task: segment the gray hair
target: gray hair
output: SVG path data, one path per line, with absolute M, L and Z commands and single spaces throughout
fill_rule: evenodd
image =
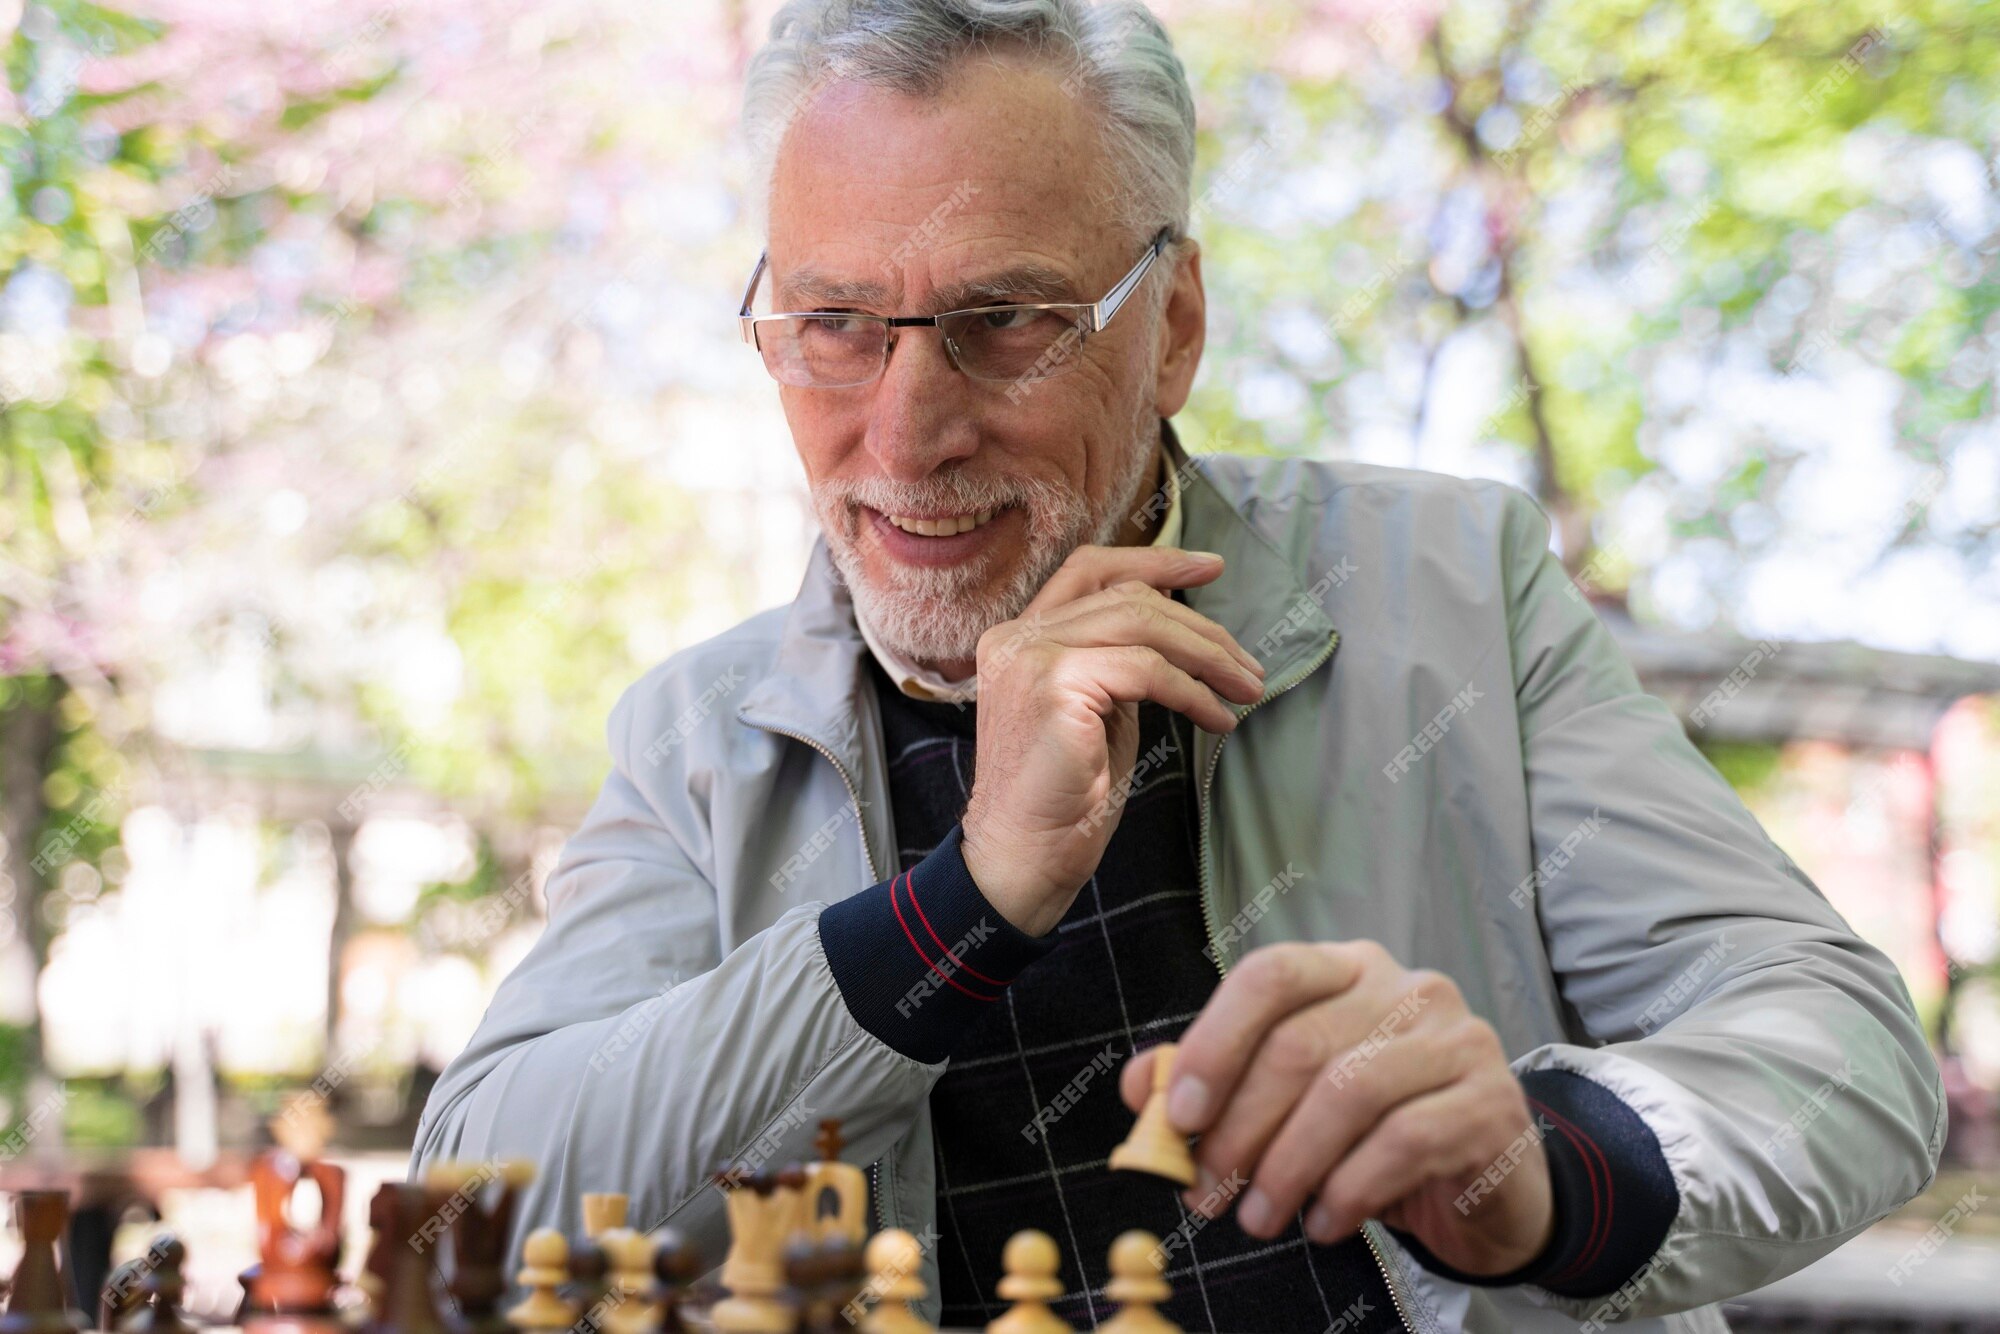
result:
M 937 95 L 956 59 L 968 54 L 1011 45 L 1064 69 L 1063 89 L 1096 107 L 1112 160 L 1115 197 L 1107 201 L 1115 223 L 1143 239 L 1168 224 L 1177 240 L 1188 229 L 1194 144 L 1194 105 L 1183 67 L 1163 26 L 1140 0 L 788 0 L 772 21 L 769 39 L 747 69 L 742 125 L 752 159 L 752 208 L 761 228 L 766 223 L 772 166 L 791 120 L 828 83 L 851 80 L 912 95 Z

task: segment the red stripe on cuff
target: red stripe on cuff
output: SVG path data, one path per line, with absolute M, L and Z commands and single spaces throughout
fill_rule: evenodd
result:
M 969 997 L 988 1002 L 999 999 L 997 995 L 984 995 L 961 984 L 949 975 L 941 971 L 924 951 L 908 925 L 896 896 L 897 880 L 892 880 L 890 887 L 890 901 L 899 925 L 912 948 L 925 963 L 928 970 L 940 980 Z M 899 880 L 907 887 L 912 873 L 906 872 Z M 915 899 L 912 893 L 912 903 L 914 907 Z
M 1577 1257 L 1560 1271 L 1547 1277 L 1546 1282 L 1561 1282 L 1588 1269 L 1600 1256 L 1610 1238 L 1614 1199 L 1613 1185 L 1608 1163 L 1598 1145 L 1585 1133 L 1568 1120 L 1539 1102 L 1531 1099 L 1531 1106 L 1549 1119 L 1577 1149 L 1586 1171 L 1592 1197 L 1592 1225 L 1584 1247 Z M 1603 1210 L 1599 1211 L 1598 1180 L 1600 1169 L 1605 1179 Z

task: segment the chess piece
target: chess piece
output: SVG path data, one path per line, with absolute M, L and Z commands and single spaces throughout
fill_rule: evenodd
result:
M 859 1246 L 866 1241 L 869 1229 L 867 1174 L 862 1169 L 839 1159 L 844 1143 L 838 1118 L 822 1119 L 815 1143 L 821 1159 L 806 1166 L 806 1190 L 810 1223 L 816 1240 L 823 1241 L 836 1234 Z
M 0 1334 L 75 1334 L 87 1327 L 87 1317 L 68 1307 L 67 1285 L 57 1263 L 57 1247 L 69 1221 L 68 1193 L 58 1190 L 25 1190 L 15 1194 L 15 1222 L 23 1247 L 9 1287 L 7 1307 L 0 1315 Z
M 360 1334 L 447 1334 L 431 1292 L 435 1243 L 445 1232 L 444 1216 L 450 1196 L 420 1185 L 390 1182 L 380 1187 L 370 1217 L 378 1226 L 370 1256 L 371 1266 L 383 1285 L 371 1319 L 362 1325 Z
M 142 1302 L 121 1327 L 125 1334 L 197 1334 L 197 1327 L 181 1313 L 181 1304 L 185 1295 L 185 1245 L 169 1234 L 158 1238 L 148 1252 L 148 1258 L 157 1257 L 141 1279 Z
M 263 1334 L 311 1334 L 338 1329 L 334 1308 L 345 1188 L 345 1170 L 319 1159 L 332 1125 L 319 1098 L 304 1096 L 293 1099 L 268 1123 L 278 1146 L 257 1155 L 251 1174 L 257 1222 L 258 1262 L 243 1273 L 244 1299 L 238 1322 Z M 310 1180 L 319 1195 L 319 1216 L 310 1228 L 301 1228 L 292 1219 L 292 1207 L 301 1183 Z
M 722 1334 L 792 1334 L 794 1315 L 782 1298 L 786 1287 L 783 1262 L 783 1247 L 805 1222 L 804 1171 L 794 1167 L 770 1176 L 747 1172 L 740 1164 L 718 1172 L 713 1180 L 725 1191 L 732 1242 L 720 1278 L 729 1295 L 711 1310 L 712 1324 Z
M 568 1299 L 580 1313 L 571 1328 L 574 1334 L 597 1334 L 604 1326 L 604 1318 L 609 1309 L 612 1289 L 608 1280 L 610 1260 L 602 1245 L 594 1239 L 588 1237 L 569 1249 L 568 1271 L 573 1284 Z
M 451 1168 L 426 1175 L 433 1195 L 441 1193 L 458 1211 L 450 1223 L 452 1265 L 447 1286 L 455 1305 L 445 1322 L 453 1334 L 505 1334 L 511 1327 L 498 1307 L 507 1290 L 505 1255 L 520 1188 L 533 1175 L 525 1164 L 509 1163 L 496 1172 L 490 1165 Z
M 111 1271 L 100 1291 L 98 1329 L 104 1331 L 121 1331 L 125 1320 L 138 1311 L 147 1301 L 141 1284 L 152 1263 L 148 1256 L 138 1256 L 121 1263 Z
M 827 1255 L 808 1231 L 798 1233 L 785 1249 L 784 1268 L 787 1287 L 785 1298 L 796 1312 L 800 1334 L 823 1334 L 831 1328 L 834 1313 L 830 1305 L 828 1287 L 831 1276 Z
M 829 1326 L 831 1331 L 846 1331 L 857 1327 L 861 1310 L 858 1300 L 866 1283 L 865 1248 L 863 1244 L 835 1236 L 821 1244 L 827 1257 L 828 1275 L 828 1301 L 833 1313 Z
M 627 1227 L 628 1196 L 621 1193 L 586 1193 L 580 1196 L 584 1231 L 589 1238 L 597 1239 L 610 1229 Z
M 1162 1044 L 1155 1048 L 1152 1090 L 1128 1137 L 1110 1154 L 1109 1167 L 1115 1170 L 1133 1170 L 1160 1176 L 1184 1186 L 1193 1185 L 1197 1172 L 1185 1138 L 1173 1129 L 1166 1114 L 1167 1087 L 1171 1079 L 1177 1047 L 1173 1044 Z
M 663 1229 L 654 1235 L 652 1266 L 656 1281 L 653 1296 L 659 1315 L 657 1334 L 686 1334 L 688 1327 L 681 1314 L 690 1288 L 702 1274 L 700 1254 L 672 1229 Z
M 1046 1302 L 1062 1294 L 1063 1285 L 1058 1278 L 1060 1255 L 1056 1242 L 1047 1234 L 1033 1229 L 1016 1232 L 1004 1247 L 1002 1261 L 1004 1276 L 996 1287 L 999 1298 L 1014 1303 L 1009 1310 L 986 1326 L 986 1334 L 1071 1334 L 1071 1327 L 1049 1310 Z
M 628 1228 L 620 1227 L 607 1230 L 595 1239 L 604 1252 L 609 1265 L 607 1310 L 597 1323 L 605 1334 L 651 1334 L 658 1315 L 650 1294 L 652 1283 L 652 1248 L 646 1238 Z
M 1115 1238 L 1109 1254 L 1109 1267 L 1112 1277 L 1105 1289 L 1106 1296 L 1121 1305 L 1117 1314 L 1100 1326 L 1101 1334 L 1182 1334 L 1181 1329 L 1159 1313 L 1156 1306 L 1171 1297 L 1171 1289 L 1163 1276 L 1165 1259 L 1156 1236 L 1140 1230 L 1130 1230 Z
M 529 1290 L 527 1297 L 506 1312 L 507 1323 L 517 1331 L 565 1331 L 576 1321 L 579 1312 L 557 1294 L 557 1288 L 568 1279 L 569 1246 L 563 1234 L 554 1228 L 541 1228 L 531 1232 L 524 1242 L 521 1267 L 516 1275 L 516 1284 Z
M 890 1229 L 874 1234 L 865 1248 L 865 1263 L 869 1276 L 865 1293 L 877 1303 L 859 1322 L 863 1334 L 937 1334 L 912 1308 L 911 1303 L 922 1299 L 927 1294 L 921 1275 L 923 1259 L 921 1246 L 913 1235 L 903 1229 Z

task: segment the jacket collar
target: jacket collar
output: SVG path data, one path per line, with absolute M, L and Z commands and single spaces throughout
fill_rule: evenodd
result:
M 1316 659 L 1335 630 L 1319 598 L 1304 586 L 1288 562 L 1248 522 L 1202 465 L 1187 455 L 1169 421 L 1162 420 L 1162 438 L 1168 461 L 1181 483 L 1184 547 L 1222 554 L 1226 571 L 1213 582 L 1185 593 L 1187 604 L 1219 623 L 1265 665 L 1270 694 L 1290 686 L 1293 673 Z M 800 591 L 787 613 L 771 670 L 751 686 L 735 712 L 744 723 L 798 737 L 825 750 L 852 775 L 860 774 L 863 659 L 868 650 L 859 630 L 849 591 L 821 537 L 815 540 Z

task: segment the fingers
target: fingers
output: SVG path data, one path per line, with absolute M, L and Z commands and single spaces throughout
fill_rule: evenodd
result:
M 1222 558 L 1214 553 L 1188 551 L 1167 547 L 1110 547 L 1087 545 L 1076 548 L 1029 603 L 1028 612 L 1045 611 L 1128 580 L 1138 580 L 1162 591 L 1204 585 L 1219 577 L 1224 567 Z
M 1077 690 L 1094 691 L 1101 696 L 1100 712 L 1109 712 L 1113 703 L 1135 703 L 1149 699 L 1182 713 L 1207 731 L 1223 735 L 1235 729 L 1238 717 L 1217 694 L 1153 648 L 1128 645 L 1067 650 L 1057 670 L 1067 676 L 1067 684 Z
M 1127 1107 L 1136 1114 L 1141 1111 L 1152 1090 L 1154 1060 L 1157 1054 L 1157 1048 L 1149 1048 L 1137 1053 L 1125 1062 L 1120 1075 L 1120 1094 Z
M 1039 620 L 1046 633 L 1054 635 L 1066 628 L 1097 622 L 1107 611 L 1118 615 L 1158 617 L 1180 625 L 1212 644 L 1261 682 L 1265 667 L 1216 621 L 1139 580 L 1127 580 L 1049 611 Z
M 1353 1067 L 1351 1078 L 1339 1079 L 1350 1067 L 1317 1070 L 1294 1101 L 1285 1104 L 1282 1124 L 1254 1145 L 1257 1157 L 1235 1160 L 1256 1163 L 1251 1189 L 1238 1207 L 1243 1228 L 1254 1236 L 1273 1236 L 1305 1204 L 1307 1197 L 1374 1127 L 1402 1104 L 1454 1084 L 1465 1071 L 1468 1044 L 1456 1040 L 1456 1026 L 1417 1027 L 1390 1040 L 1372 1059 Z M 1202 1142 L 1234 1133 L 1235 1108 L 1246 1099 L 1240 1094 L 1221 1126 Z
M 1246 705 L 1260 699 L 1263 691 L 1261 668 L 1251 669 L 1235 654 L 1226 630 L 1142 585 L 1137 593 L 1121 593 L 1130 585 L 1071 604 L 1077 610 L 1042 627 L 1046 641 L 1072 647 L 1147 646 L 1227 699 Z M 1212 635 L 1199 622 L 1213 629 Z
M 1433 1180 L 1456 1178 L 1480 1170 L 1481 1140 L 1466 1131 L 1490 1118 L 1490 1108 L 1481 1107 L 1483 1092 L 1470 1084 L 1458 1083 L 1406 1101 L 1377 1122 L 1320 1184 L 1318 1199 L 1306 1219 L 1307 1235 L 1314 1241 L 1330 1245 Z
M 1231 1098 L 1266 1034 L 1295 1012 L 1351 989 L 1369 968 L 1396 967 L 1385 951 L 1369 941 L 1326 944 L 1286 943 L 1251 951 L 1223 980 L 1181 1039 L 1167 1105 L 1169 1118 L 1178 1130 L 1191 1134 L 1207 1130 Z

